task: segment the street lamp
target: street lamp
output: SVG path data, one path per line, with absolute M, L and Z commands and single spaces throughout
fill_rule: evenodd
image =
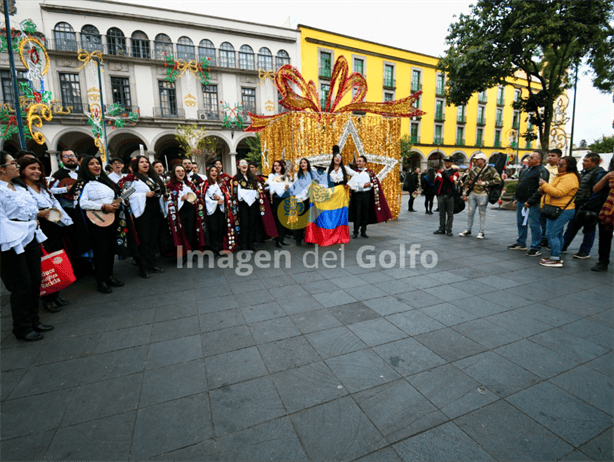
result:
M 97 68 L 99 87 L 100 92 L 101 110 L 101 114 L 103 130 L 104 138 L 104 149 L 108 165 L 110 162 L 110 156 L 108 152 L 108 143 L 106 127 L 105 112 L 105 107 L 103 95 L 103 90 L 100 67 L 102 66 L 102 58 L 94 55 L 90 58 L 96 62 Z

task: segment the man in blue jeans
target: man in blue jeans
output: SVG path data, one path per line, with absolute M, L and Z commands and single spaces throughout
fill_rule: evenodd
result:
M 542 179 L 547 182 L 549 178 L 549 173 L 542 164 L 543 160 L 543 152 L 535 150 L 528 158 L 528 168 L 521 170 L 514 198 L 513 204 L 517 209 L 517 223 L 519 236 L 515 244 L 508 246 L 508 250 L 527 250 L 526 245 L 529 227 L 531 231 L 531 249 L 527 252 L 526 256 L 537 256 L 541 255 L 541 245 L 542 233 L 540 208 L 539 208 L 541 196 L 539 192 L 539 180 Z

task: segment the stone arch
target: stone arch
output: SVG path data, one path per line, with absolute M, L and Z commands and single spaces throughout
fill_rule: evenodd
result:
M 223 171 L 229 174 L 234 171 L 233 159 L 231 155 L 231 151 L 230 144 L 227 139 L 220 133 L 214 132 L 207 135 L 208 139 L 210 137 L 215 138 L 216 142 L 216 154 L 215 158 L 222 160 L 222 165 Z M 206 166 L 202 166 L 203 169 Z
M 139 150 L 140 143 L 144 146 L 144 150 L 147 151 L 148 147 L 147 143 L 140 134 L 128 129 L 121 129 L 123 130 L 112 133 L 108 138 L 108 151 L 110 157 L 119 157 L 123 159 L 124 163 L 128 162 L 132 153 Z
M 426 158 L 422 152 L 418 149 L 412 148 L 410 152 L 410 158 L 403 161 L 402 164 L 402 169 L 408 171 L 412 171 L 416 168 L 420 168 L 423 169 L 426 164 Z
M 432 168 L 438 169 L 442 167 L 443 163 L 443 158 L 445 157 L 445 153 L 439 149 L 435 149 L 431 151 L 427 157 L 427 167 L 434 167 Z
M 153 150 L 156 152 L 156 158 L 164 162 L 166 167 L 169 168 L 173 160 L 180 158 L 183 153 L 183 149 L 180 147 L 179 143 L 175 138 L 175 133 L 171 131 L 167 131 L 160 134 L 152 141 Z
M 72 150 L 77 155 L 82 154 L 95 155 L 98 153 L 98 149 L 95 145 L 92 134 L 84 129 L 72 128 L 61 132 L 57 134 L 54 143 L 50 145 L 56 148 L 55 150 L 59 152 L 68 149 Z
M 452 157 L 454 161 L 455 162 L 460 165 L 464 165 L 468 167 L 469 161 L 467 154 L 463 151 L 461 150 L 457 150 L 452 153 L 450 157 Z

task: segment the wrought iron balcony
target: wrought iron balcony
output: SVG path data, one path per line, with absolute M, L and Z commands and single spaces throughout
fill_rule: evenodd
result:
M 456 141 L 456 145 L 460 146 L 464 146 L 465 145 L 465 141 L 464 138 L 457 138 Z
M 154 117 L 173 118 L 185 118 L 185 109 L 165 106 L 166 107 L 153 107 L 153 113 Z
M 478 117 L 477 120 L 477 125 L 481 126 L 486 125 L 486 118 L 484 117 Z
M 465 124 L 466 122 L 466 116 L 462 115 L 463 116 L 457 116 L 457 123 L 460 124 Z
M 197 110 L 197 116 L 199 120 L 222 120 L 223 117 L 221 112 L 218 110 L 210 110 L 206 109 L 204 110 Z
M 412 144 L 419 144 L 420 142 L 420 137 L 417 135 L 411 135 L 410 138 Z
M 438 145 L 443 145 L 443 137 L 441 136 L 434 136 L 433 143 L 433 144 Z
M 421 84 L 418 82 L 411 81 L 411 93 L 414 93 L 419 91 L 422 90 L 422 84 Z
M 330 79 L 331 77 L 332 71 L 330 67 L 330 66 L 319 67 L 319 72 L 318 74 L 320 78 L 326 78 Z
M 396 80 L 394 79 L 384 79 L 383 86 L 386 89 L 395 89 L 396 87 Z

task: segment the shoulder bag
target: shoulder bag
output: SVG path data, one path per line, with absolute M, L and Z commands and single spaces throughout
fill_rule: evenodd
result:
M 563 210 L 567 209 L 567 208 L 575 198 L 575 194 L 569 201 L 564 208 L 560 208 L 560 207 L 549 204 L 544 204 L 541 209 L 541 215 L 547 219 L 554 220 L 558 219 Z

